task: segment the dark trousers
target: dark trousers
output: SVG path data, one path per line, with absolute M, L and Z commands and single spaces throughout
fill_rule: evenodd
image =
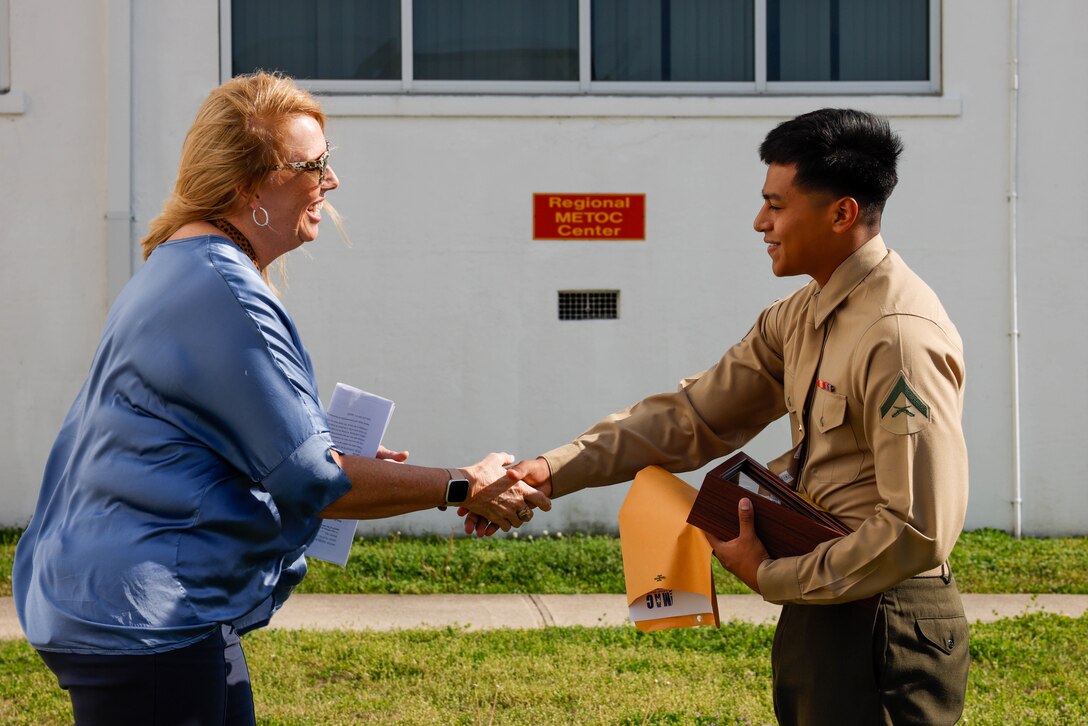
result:
M 77 726 L 135 724 L 161 726 L 254 725 L 255 719 L 249 675 L 240 640 L 233 627 L 224 625 L 209 636 L 189 646 L 159 654 L 133 655 L 87 655 L 39 651 L 40 656 L 57 677 L 60 687 L 70 693 Z
M 838 605 L 784 605 L 772 647 L 773 690 L 775 714 L 781 724 L 815 725 L 824 724 L 954 724 L 963 712 L 969 661 L 967 623 L 955 581 L 950 577 L 912 578 L 884 593 L 876 605 L 868 601 Z

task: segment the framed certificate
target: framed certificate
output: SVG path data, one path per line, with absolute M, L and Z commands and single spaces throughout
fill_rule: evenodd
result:
M 739 535 L 738 501 L 746 497 L 752 502 L 757 535 L 773 558 L 806 554 L 822 542 L 849 534 L 851 530 L 831 514 L 817 507 L 752 458 L 742 452 L 733 456 L 707 474 L 686 521 L 726 541 Z

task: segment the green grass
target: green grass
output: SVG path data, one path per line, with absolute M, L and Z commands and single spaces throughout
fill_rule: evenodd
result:
M 0 529 L 0 596 L 11 596 L 11 574 L 14 557 L 15 546 L 23 530 L 11 529 Z
M 773 724 L 768 661 L 773 627 L 730 623 L 718 629 L 696 628 L 645 634 L 631 628 L 554 628 L 545 630 L 468 632 L 455 629 L 391 633 L 259 631 L 243 638 L 253 679 L 260 724 L 346 724 L 369 723 L 442 724 Z M 970 676 L 964 724 L 1071 724 L 1088 722 L 1088 616 L 1076 619 L 1036 614 L 972 627 Z M 29 646 L 21 641 L 0 642 L 0 724 L 52 724 L 72 722 L 66 697 Z
M 346 568 L 312 560 L 310 572 L 299 592 L 332 593 L 621 593 L 625 591 L 619 539 L 607 536 L 575 536 L 523 537 L 498 537 L 481 540 L 465 538 L 406 538 L 395 536 L 356 540 Z M 950 560 L 961 592 L 992 593 L 1067 593 L 1088 594 L 1088 538 L 1016 539 L 995 529 L 963 533 Z M 749 589 L 713 561 L 718 593 L 747 593 Z
M 471 538 L 406 538 L 392 535 L 387 537 L 355 540 L 346 568 L 310 559 L 310 570 L 299 591 L 318 593 L 563 593 L 612 593 L 624 591 L 622 560 L 618 538 L 604 536 L 496 537 L 483 539 Z M 745 587 L 737 581 L 737 592 L 746 591 Z
M 330 633 L 264 630 L 245 637 L 245 645 L 253 676 L 261 724 L 346 724 L 372 722 L 418 724 L 706 724 L 773 723 L 768 662 L 773 627 L 728 622 L 719 629 L 699 628 L 644 634 L 632 628 L 553 628 L 544 630 L 468 632 L 461 630 Z M 624 591 L 619 540 L 604 536 L 461 538 L 406 538 L 395 536 L 357 540 L 346 569 L 315 561 L 300 591 L 334 593 L 591 593 Z M 1077 619 L 1035 614 L 971 627 L 972 667 L 963 724 L 1069 724 L 1088 721 L 1088 615 Z M 1088 593 L 1088 538 L 1015 540 L 1002 532 L 985 530 L 963 534 L 951 560 L 963 592 Z M 23 640 L 0 642 L 0 724 L 71 723 L 70 704 L 32 649 Z M 18 530 L 0 530 L 0 595 L 10 595 L 10 571 Z M 742 592 L 746 589 L 721 569 L 716 570 L 719 592 Z
M 624 593 L 622 562 L 619 540 L 611 536 L 554 535 L 545 537 L 441 538 L 406 538 L 395 535 L 356 540 L 346 568 L 311 559 L 310 573 L 297 591 L 316 593 Z M 1061 593 L 1088 594 L 1088 538 L 1016 539 L 995 529 L 963 533 L 950 559 L 960 591 L 976 593 Z M 10 571 L 19 530 L 0 530 L 0 595 L 10 595 Z M 749 589 L 713 562 L 718 593 L 745 593 Z
M 951 562 L 959 589 L 963 592 L 986 593 L 1047 593 L 1088 594 L 1088 537 L 1017 540 L 1003 532 L 988 529 L 964 533 L 952 553 Z

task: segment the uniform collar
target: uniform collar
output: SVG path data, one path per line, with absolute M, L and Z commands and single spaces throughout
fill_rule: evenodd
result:
M 881 236 L 877 234 L 853 253 L 836 268 L 825 286 L 821 289 L 816 285 L 817 290 L 814 294 L 813 309 L 814 313 L 813 326 L 820 326 L 838 306 L 887 255 L 888 251 Z

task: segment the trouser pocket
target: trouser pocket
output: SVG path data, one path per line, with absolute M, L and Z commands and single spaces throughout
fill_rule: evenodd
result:
M 874 661 L 881 702 L 888 722 L 901 723 L 936 724 L 955 723 L 962 714 L 969 662 L 969 629 L 954 582 L 946 583 L 939 578 L 908 580 L 887 593 L 875 638 L 883 643 L 874 643 Z

